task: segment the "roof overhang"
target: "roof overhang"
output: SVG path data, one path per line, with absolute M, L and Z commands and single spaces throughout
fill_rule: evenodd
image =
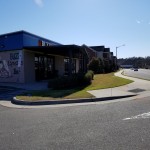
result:
M 82 46 L 74 45 L 55 45 L 51 46 L 31 46 L 23 47 L 23 49 L 36 53 L 40 53 L 54 55 L 69 56 L 70 51 L 72 51 L 73 54 L 76 54 L 80 52 L 84 53 L 85 56 L 86 54 L 86 53 L 83 47 Z

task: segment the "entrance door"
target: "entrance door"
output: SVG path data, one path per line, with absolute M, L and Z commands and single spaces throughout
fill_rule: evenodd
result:
M 54 62 L 54 58 L 53 56 L 37 55 L 35 57 L 35 73 L 36 79 L 37 81 L 42 80 L 46 80 L 54 77 L 54 73 L 55 69 L 54 70 L 55 66 Z

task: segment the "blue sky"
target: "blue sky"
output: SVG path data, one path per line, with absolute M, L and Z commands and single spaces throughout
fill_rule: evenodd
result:
M 118 58 L 123 58 L 136 56 L 137 57 L 141 57 L 150 56 L 150 10 L 149 8 L 150 4 L 150 0 L 0 0 L 0 34 L 23 30 L 30 32 L 63 44 L 73 44 L 80 45 L 85 44 L 89 46 L 105 45 L 105 47 L 109 47 L 115 56 L 115 51 L 116 47 L 125 44 L 125 46 L 118 48 Z

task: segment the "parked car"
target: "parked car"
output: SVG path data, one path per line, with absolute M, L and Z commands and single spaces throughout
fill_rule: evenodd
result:
M 134 68 L 134 71 L 138 71 L 138 68 Z

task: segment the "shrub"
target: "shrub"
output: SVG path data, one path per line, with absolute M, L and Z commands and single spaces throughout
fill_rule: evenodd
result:
M 92 70 L 88 70 L 87 74 L 88 73 L 90 73 L 92 77 L 92 81 L 94 78 L 94 72 Z
M 49 89 L 51 87 L 54 89 L 62 89 L 68 87 L 70 82 L 69 83 L 70 80 L 71 79 L 65 76 L 61 76 L 63 77 L 59 77 L 54 79 L 50 81 L 49 81 L 48 85 Z
M 73 76 L 64 76 L 57 78 L 54 79 L 49 81 L 48 83 L 48 87 L 50 88 L 57 89 L 64 89 L 73 88 L 81 86 L 83 86 L 91 84 L 91 80 L 92 80 L 94 75 L 93 71 L 89 71 L 85 74 L 81 73 L 72 75 Z
M 92 74 L 89 72 L 87 72 L 84 77 L 84 84 L 87 85 L 91 84 L 92 78 Z

